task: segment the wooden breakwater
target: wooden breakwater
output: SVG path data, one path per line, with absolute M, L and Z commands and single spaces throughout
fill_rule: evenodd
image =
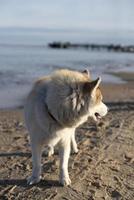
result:
M 110 51 L 119 52 L 134 53 L 134 45 L 123 45 L 107 44 L 97 44 L 79 43 L 62 42 L 51 42 L 53 43 L 49 43 L 48 46 L 49 48 L 58 49 L 78 49 L 82 48 L 80 49 L 99 50 L 105 50 Z

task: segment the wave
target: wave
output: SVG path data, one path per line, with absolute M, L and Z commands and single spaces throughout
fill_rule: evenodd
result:
M 13 48 L 45 48 L 48 46 L 46 45 L 32 44 L 12 44 L 0 43 L 0 47 L 4 47 Z
M 16 71 L 12 71 L 9 70 L 5 71 L 0 71 L 0 88 L 2 88 L 4 86 L 10 87 L 20 85 L 27 85 L 32 82 L 31 81 L 31 80 L 27 78 L 26 74 L 18 73 Z

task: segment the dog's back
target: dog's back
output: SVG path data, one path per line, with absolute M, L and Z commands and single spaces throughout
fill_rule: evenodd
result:
M 48 127 L 52 123 L 51 127 L 52 129 L 52 125 L 56 125 L 55 129 L 59 128 L 59 124 L 63 127 L 71 127 L 75 125 L 78 119 L 78 115 L 80 115 L 80 112 L 75 112 L 75 108 L 73 111 L 73 106 L 76 107 L 78 103 L 75 97 L 76 93 L 76 90 L 78 90 L 78 83 L 83 82 L 88 80 L 88 78 L 87 77 L 82 75 L 82 73 L 68 70 L 60 70 L 49 76 L 40 78 L 35 84 L 26 101 L 25 110 L 25 114 L 26 124 L 30 132 L 35 132 L 38 128 L 38 130 L 47 132 Z M 55 120 L 52 119 L 52 115 L 55 118 Z M 73 97 L 69 96 L 72 94 Z M 75 102 L 72 102 L 72 98 L 73 100 Z M 74 104 L 72 107 L 72 103 Z M 50 113 L 52 114 L 51 116 Z

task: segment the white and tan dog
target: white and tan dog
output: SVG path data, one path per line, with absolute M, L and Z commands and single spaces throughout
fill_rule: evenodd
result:
M 59 146 L 60 161 L 60 184 L 67 185 L 71 184 L 68 172 L 68 162 L 70 154 L 71 142 L 74 152 L 78 152 L 77 145 L 75 139 L 75 130 L 78 126 L 86 121 L 90 117 L 94 118 L 96 121 L 107 114 L 107 109 L 106 105 L 102 101 L 102 96 L 100 91 L 99 86 L 101 79 L 99 78 L 92 82 L 88 71 L 80 72 L 63 69 L 55 72 L 51 75 L 46 77 L 43 77 L 36 82 L 26 101 L 25 108 L 25 119 L 28 130 L 30 135 L 30 139 L 32 151 L 32 157 L 33 167 L 32 176 L 28 180 L 28 184 L 34 184 L 39 182 L 41 177 L 41 157 L 43 144 L 49 146 L 49 155 L 52 155 L 54 152 L 54 146 L 57 145 Z

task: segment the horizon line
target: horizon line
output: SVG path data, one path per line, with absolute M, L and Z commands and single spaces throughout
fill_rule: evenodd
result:
M 76 28 L 62 27 L 53 28 L 51 27 L 40 27 L 34 26 L 36 27 L 30 26 L 32 27 L 24 26 L 0 26 L 0 29 L 14 29 L 23 30 L 21 29 L 25 30 L 23 29 L 28 30 L 39 30 L 54 31 L 52 30 L 57 31 L 82 31 L 80 32 L 85 31 L 105 31 L 109 32 L 109 31 L 113 32 L 117 32 L 121 31 L 130 32 L 128 31 L 134 32 L 134 29 L 130 29 L 122 28 L 118 29 L 110 28 L 96 28 L 98 27 L 94 28 L 96 27 L 92 28 L 82 28 L 74 27 Z

